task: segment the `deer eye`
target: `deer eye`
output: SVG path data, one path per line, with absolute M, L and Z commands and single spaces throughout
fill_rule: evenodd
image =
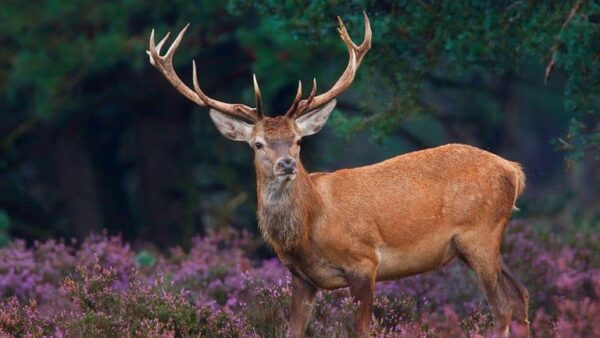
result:
M 261 149 L 263 146 L 264 145 L 260 142 L 256 142 L 255 145 L 256 149 Z
M 300 140 L 299 138 L 296 142 L 297 145 L 300 146 L 302 142 L 301 138 Z

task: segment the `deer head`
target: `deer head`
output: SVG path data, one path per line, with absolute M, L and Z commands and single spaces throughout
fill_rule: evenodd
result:
M 284 115 L 269 117 L 264 116 L 262 100 L 259 87 L 255 75 L 253 79 L 256 103 L 256 109 L 240 103 L 234 104 L 222 102 L 209 97 L 202 91 L 198 83 L 196 63 L 193 60 L 193 90 L 183 83 L 177 75 L 172 64 L 173 56 L 190 24 L 185 26 L 164 55 L 160 55 L 161 48 L 168 38 L 169 33 L 156 45 L 153 30 L 150 37 L 148 54 L 152 65 L 156 67 L 179 92 L 192 101 L 201 106 L 210 107 L 210 116 L 221 134 L 232 140 L 248 142 L 255 152 L 255 163 L 260 174 L 267 178 L 282 180 L 293 180 L 300 166 L 300 141 L 303 137 L 317 133 L 323 127 L 336 104 L 335 98 L 350 86 L 355 77 L 356 72 L 363 58 L 371 46 L 372 33 L 367 15 L 363 12 L 365 28 L 364 40 L 361 45 L 357 45 L 351 40 L 342 20 L 338 17 L 338 31 L 349 52 L 348 65 L 333 87 L 323 94 L 317 95 L 316 81 L 314 78 L 311 91 L 306 99 L 302 99 L 302 83 L 298 82 L 298 90 L 292 105 Z

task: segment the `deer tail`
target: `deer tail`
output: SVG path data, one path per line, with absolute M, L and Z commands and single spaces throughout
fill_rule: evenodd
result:
M 516 207 L 516 201 L 518 198 L 523 192 L 525 188 L 526 180 L 525 174 L 522 168 L 521 164 L 520 164 L 516 162 L 511 162 L 515 168 L 515 184 L 516 190 L 513 205 L 513 210 L 517 211 L 521 210 L 520 209 Z

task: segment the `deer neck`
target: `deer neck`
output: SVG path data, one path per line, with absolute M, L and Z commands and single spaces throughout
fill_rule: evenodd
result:
M 317 191 L 310 177 L 299 162 L 298 171 L 295 179 L 282 181 L 275 177 L 268 177 L 257 171 L 257 190 L 259 227 L 264 238 L 277 252 L 284 251 L 291 251 L 299 247 L 303 241 L 307 240 L 313 223 L 321 215 L 323 207 L 321 197 Z

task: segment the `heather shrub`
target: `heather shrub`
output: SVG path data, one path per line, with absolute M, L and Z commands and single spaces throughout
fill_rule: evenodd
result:
M 255 241 L 246 233 L 238 233 L 231 230 L 221 229 L 210 233 L 204 238 L 197 237 L 192 240 L 192 246 L 188 254 L 180 248 L 172 248 L 170 257 L 161 257 L 150 274 L 158 272 L 168 275 L 172 280 L 175 287 L 188 290 L 195 304 L 200 304 L 213 301 L 219 304 L 232 306 L 236 305 L 237 299 L 236 295 L 242 290 L 243 285 L 242 274 L 252 268 L 255 264 L 249 259 L 248 254 L 255 249 Z
M 263 280 L 258 278 L 250 278 L 246 277 L 244 285 L 245 293 L 241 296 L 247 301 L 243 306 L 243 313 L 258 335 L 262 337 L 280 337 L 284 336 L 287 328 L 287 319 L 289 314 L 290 298 L 290 286 L 289 279 L 285 280 L 280 280 L 273 284 L 267 283 Z
M 80 265 L 77 269 L 77 275 L 73 278 L 69 277 L 62 284 L 62 289 L 78 310 L 64 313 L 59 320 L 64 326 L 65 333 L 70 336 L 110 336 L 137 335 L 143 331 L 142 323 L 146 326 L 153 324 L 151 329 L 159 335 L 170 334 L 186 337 L 197 335 L 198 331 L 196 323 L 196 309 L 183 294 L 174 292 L 167 283 L 159 279 L 152 284 L 142 283 L 133 271 L 129 276 L 128 284 L 123 285 L 119 279 L 119 273 L 113 267 L 104 267 L 97 263 L 90 267 Z
M 12 337 L 16 336 L 23 337 L 38 337 L 48 333 L 48 325 L 40 317 L 35 300 L 31 300 L 26 303 L 19 302 L 19 300 L 13 296 L 3 299 L 0 303 L 0 336 L 4 337 L 7 336 Z
M 186 337 L 202 336 L 207 337 L 235 337 L 249 332 L 244 319 L 236 317 L 233 312 L 210 305 L 193 306 L 188 292 L 174 287 L 173 283 L 160 276 L 150 283 L 143 281 L 133 269 L 129 274 L 127 284 L 123 285 L 119 279 L 119 273 L 111 267 L 104 267 L 97 263 L 91 267 L 79 266 L 76 278 L 67 278 L 62 284 L 62 288 L 71 301 L 78 307 L 78 311 L 65 312 L 59 320 L 68 336 L 144 336 L 149 329 L 152 335 Z
M 353 320 L 352 315 L 356 305 L 354 304 L 353 300 L 350 296 L 348 290 L 336 290 L 329 292 L 319 292 L 313 316 L 313 321 L 308 329 L 317 337 L 333 337 L 337 336 L 346 337 L 351 336 Z
M 39 273 L 34 255 L 34 251 L 27 249 L 24 241 L 15 241 L 6 248 L 0 250 L 0 296 L 7 296 L 13 295 L 23 300 L 29 297 L 34 296 L 36 287 L 43 282 L 42 278 L 43 274 Z
M 286 332 L 290 301 L 290 275 L 277 259 L 256 260 L 252 258 L 258 244 L 250 235 L 229 230 L 218 230 L 193 239 L 190 250 L 174 248 L 164 255 L 155 251 L 135 250 L 120 238 L 103 234 L 90 236 L 80 244 L 52 240 L 28 246 L 18 239 L 0 250 L 0 336 L 39 336 L 226 337 L 282 337 Z M 530 290 L 531 332 L 537 337 L 584 337 L 600 335 L 600 261 L 600 240 L 595 233 L 569 233 L 557 235 L 552 231 L 541 231 L 522 223 L 512 223 L 507 230 L 503 250 L 506 263 Z M 489 335 L 493 321 L 473 273 L 457 259 L 442 270 L 377 284 L 371 333 L 378 337 L 476 337 Z M 319 293 L 307 334 L 312 337 L 345 337 L 352 335 L 352 320 L 355 304 L 346 289 Z M 524 335 L 523 327 L 513 326 L 513 333 Z

